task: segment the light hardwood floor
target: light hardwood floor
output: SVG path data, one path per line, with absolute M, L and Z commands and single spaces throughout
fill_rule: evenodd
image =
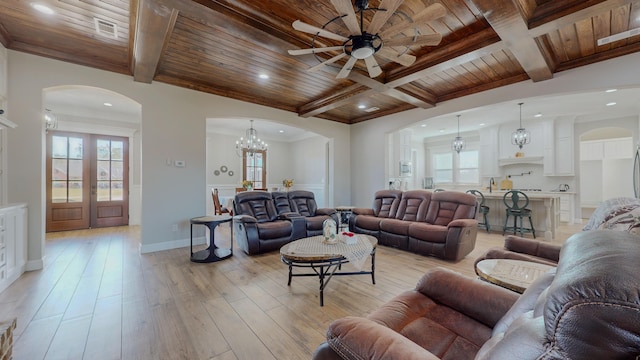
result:
M 488 234 L 480 229 L 475 250 L 459 263 L 452 263 L 379 245 L 376 257 L 376 285 L 372 285 L 370 276 L 349 276 L 332 278 L 325 292 L 325 307 L 319 306 L 317 277 L 294 278 L 291 286 L 287 287 L 287 267 L 280 261 L 278 252 L 249 257 L 236 247 L 232 258 L 217 263 L 199 264 L 189 262 L 189 248 L 139 255 L 139 227 L 118 227 L 80 231 L 52 233 L 47 235 L 45 268 L 41 271 L 28 272 L 0 295 L 0 319 L 18 318 L 14 354 L 15 360 L 56 359 L 250 359 L 308 359 L 324 337 L 325 330 L 332 320 L 349 315 L 363 316 L 401 292 L 413 288 L 419 277 L 430 268 L 440 265 L 474 277 L 473 261 L 489 247 L 502 245 L 503 237 L 496 233 Z M 562 228 L 557 241 L 561 242 L 580 229 L 580 225 Z M 215 234 L 223 247 L 228 241 L 228 227 Z

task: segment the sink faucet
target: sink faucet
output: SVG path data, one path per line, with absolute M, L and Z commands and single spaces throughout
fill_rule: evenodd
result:
M 492 187 L 495 185 L 495 181 L 493 177 L 490 178 L 489 187 L 489 192 L 492 193 Z

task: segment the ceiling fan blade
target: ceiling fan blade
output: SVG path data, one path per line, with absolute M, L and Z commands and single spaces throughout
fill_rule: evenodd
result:
M 358 59 L 354 57 L 350 57 L 348 61 L 345 64 L 337 75 L 336 78 L 346 78 L 355 64 L 357 60 Z
M 302 31 L 308 33 L 314 34 L 319 36 L 343 42 L 347 42 L 348 38 L 342 36 L 328 31 L 312 25 L 303 22 L 299 20 L 295 20 L 292 25 L 295 30 Z
M 386 35 L 391 36 L 405 31 L 409 29 L 417 27 L 419 23 L 424 23 L 444 17 L 446 15 L 447 11 L 445 7 L 439 3 L 434 3 L 414 15 L 412 19 L 408 19 L 397 24 L 383 31 L 382 34 L 383 38 Z
M 370 78 L 374 78 L 382 74 L 382 71 L 379 65 L 373 56 L 368 57 L 364 59 Z
M 415 56 L 409 54 L 405 54 L 399 55 L 389 48 L 384 47 L 377 52 L 376 51 L 376 55 L 379 55 L 385 59 L 391 61 L 395 62 L 404 66 L 410 66 L 415 62 L 416 58 Z
M 384 9 L 387 11 L 383 11 L 377 10 L 371 22 L 367 28 L 367 32 L 371 34 L 377 34 L 382 27 L 389 19 L 394 14 L 398 7 L 402 4 L 404 0 L 382 0 L 378 8 L 380 9 Z
M 321 68 L 326 65 L 333 63 L 347 55 L 346 53 L 341 53 L 331 58 L 308 69 L 307 71 L 312 72 L 317 70 Z
M 442 39 L 442 34 L 433 34 L 423 35 L 416 37 L 404 37 L 386 40 L 384 43 L 385 46 L 411 46 L 415 45 L 424 46 L 424 45 L 433 46 L 438 45 Z
M 335 46 L 331 47 L 315 48 L 302 49 L 288 50 L 289 55 L 300 55 L 318 53 L 332 51 L 339 51 L 344 49 L 343 46 Z
M 351 0 L 330 0 L 336 10 L 341 17 L 342 15 L 342 20 L 352 35 L 361 35 L 361 31 L 358 19 L 354 10 Z

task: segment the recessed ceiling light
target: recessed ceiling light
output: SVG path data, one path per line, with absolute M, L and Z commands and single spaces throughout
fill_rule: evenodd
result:
M 259 78 L 264 79 L 269 79 L 269 75 L 265 74 L 261 74 L 260 73 Z
M 618 90 L 616 89 L 608 89 L 604 92 L 609 93 L 615 92 Z
M 40 12 L 45 14 L 50 15 L 54 14 L 54 11 L 49 7 L 45 5 L 37 3 L 34 3 L 30 5 L 36 10 Z
M 445 130 L 446 129 L 442 128 L 438 131 L 441 133 L 445 132 Z
M 107 107 L 112 107 L 113 105 L 113 104 L 108 102 L 104 102 L 103 105 Z
M 617 104 L 616 102 L 610 102 L 605 105 L 607 106 L 613 106 Z
M 283 133 L 286 131 L 283 130 L 279 130 L 279 133 Z
M 359 107 L 357 108 L 361 109 L 365 109 L 366 107 L 366 105 L 361 105 L 363 104 L 357 106 Z
M 542 115 L 540 112 L 535 115 L 533 116 L 537 118 L 542 117 Z
M 484 126 L 487 124 L 484 123 L 480 123 L 479 126 Z
M 422 127 L 426 127 L 428 125 L 424 124 L 419 125 Z

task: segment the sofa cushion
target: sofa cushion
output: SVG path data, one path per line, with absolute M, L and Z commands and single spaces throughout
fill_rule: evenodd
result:
M 436 225 L 447 225 L 452 221 L 458 219 L 474 219 L 476 210 L 476 197 L 470 194 L 452 191 L 441 191 L 432 194 L 431 199 L 426 217 L 426 222 Z
M 446 225 L 434 225 L 427 223 L 417 222 L 413 222 L 409 224 L 408 234 L 410 238 L 413 238 L 418 240 L 436 243 L 445 243 L 447 238 L 448 231 L 449 231 Z
M 289 200 L 291 205 L 291 209 L 302 216 L 306 217 L 315 216 L 316 214 L 317 206 L 313 192 L 301 190 L 295 190 L 288 193 Z
M 291 221 L 283 220 L 273 220 L 275 221 L 259 223 L 257 227 L 258 229 L 259 238 L 263 240 L 274 239 L 282 238 L 291 236 L 292 230 L 292 225 Z
M 402 235 L 407 236 L 409 233 L 409 227 L 411 224 L 411 222 L 402 220 L 394 219 L 382 219 L 380 222 L 380 231 L 390 233 L 397 235 Z
M 395 218 L 402 194 L 402 191 L 398 190 L 380 190 L 375 193 L 374 201 L 373 206 L 374 216 L 381 218 Z
M 249 191 L 236 194 L 235 199 L 235 214 L 240 215 L 248 215 L 254 217 L 258 223 L 270 222 L 276 220 L 278 215 L 273 201 L 272 196 L 269 192 L 261 191 Z
M 293 212 L 290 204 L 289 199 L 287 192 L 272 192 L 271 194 L 276 210 L 278 214 L 289 213 Z
M 395 218 L 406 221 L 424 221 L 426 216 L 432 193 L 424 190 L 413 190 L 411 191 L 407 191 L 403 193 L 396 213 Z
M 379 231 L 380 227 L 381 218 L 374 216 L 360 215 L 355 218 L 355 223 L 356 227 L 365 229 L 373 231 Z

